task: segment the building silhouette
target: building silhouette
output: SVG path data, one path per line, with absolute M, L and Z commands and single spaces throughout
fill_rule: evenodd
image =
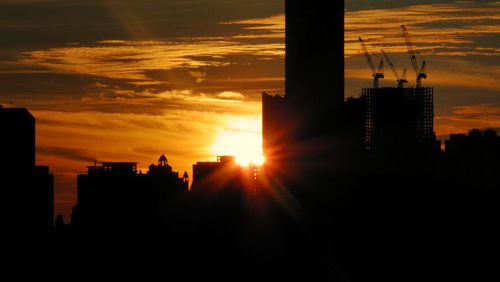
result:
M 50 241 L 54 225 L 54 177 L 46 166 L 35 166 L 35 119 L 27 109 L 21 108 L 4 108 L 0 105 L 0 187 L 1 192 L 0 201 L 1 211 L 0 216 L 2 228 L 2 253 L 12 262 L 29 259 L 37 260 L 48 255 L 50 251 Z
M 291 186 L 320 186 L 331 181 L 328 177 L 357 169 L 366 169 L 371 166 L 392 169 L 394 164 L 384 167 L 387 157 L 410 160 L 414 164 L 420 162 L 421 156 L 436 157 L 440 149 L 440 144 L 436 139 L 434 131 L 434 122 L 433 87 L 402 88 L 363 88 L 360 98 L 344 99 L 344 1 L 316 2 L 286 1 L 286 68 L 285 78 L 286 84 L 285 95 L 270 95 L 264 92 L 262 97 L 263 147 L 267 162 L 265 171 Z M 301 176 L 317 174 L 311 177 L 321 183 L 315 184 Z M 367 164 L 367 158 L 379 158 L 373 163 Z M 330 43 L 325 45 L 327 36 Z
M 78 176 L 77 203 L 73 210 L 72 223 L 68 225 L 58 215 L 54 234 L 56 265 L 72 265 L 78 272 L 128 274 L 135 270 L 141 274 L 155 272 L 189 280 L 214 278 L 235 281 L 368 281 L 381 279 L 385 281 L 453 281 L 472 273 L 472 280 L 481 280 L 488 269 L 496 269 L 496 264 L 487 255 L 497 255 L 499 233 L 496 229 L 499 213 L 498 190 L 500 186 L 500 138 L 494 130 L 473 130 L 466 134 L 452 134 L 442 152 L 434 133 L 433 87 L 364 88 L 361 97 L 344 99 L 343 88 L 343 1 L 288 1 L 286 5 L 286 92 L 284 96 L 263 94 L 263 140 L 266 162 L 262 172 L 258 166 L 239 166 L 232 156 L 219 156 L 215 162 L 199 162 L 193 165 L 191 188 L 189 174 L 174 171 L 164 154 L 142 174 L 136 162 L 104 162 L 87 167 L 87 173 Z M 1 185 L 6 188 L 2 196 L 4 223 L 18 234 L 32 235 L 50 214 L 52 178 L 46 167 L 36 167 L 34 153 L 34 118 L 25 109 L 0 109 L 0 125 L 7 138 L 2 138 Z M 47 225 L 52 226 L 52 215 Z
M 152 186 L 155 187 L 164 187 L 167 192 L 174 194 L 183 192 L 188 191 L 189 187 L 189 175 L 186 171 L 180 177 L 180 173 L 172 170 L 172 167 L 168 163 L 168 161 L 165 155 L 161 155 L 158 161 L 157 165 L 152 164 L 149 166 L 149 170 L 147 174 Z
M 286 43 L 285 76 L 286 97 L 301 115 L 309 118 L 330 116 L 328 120 L 322 120 L 323 124 L 329 122 L 335 122 L 335 114 L 340 111 L 344 98 L 344 1 L 285 1 L 286 25 Z
M 3 132 L 1 140 L 2 160 L 5 160 L 0 164 L 2 171 L 9 170 L 31 170 L 35 165 L 35 119 L 27 109 L 21 108 L 4 108 L 0 106 L 0 126 Z
M 218 191 L 231 189 L 238 190 L 245 190 L 250 193 L 255 193 L 258 189 L 260 178 L 260 167 L 254 165 L 242 166 L 237 163 L 234 156 L 218 156 L 216 162 L 198 162 L 193 165 L 193 182 L 191 190 L 197 193 L 213 193 Z
M 365 119 L 365 142 L 366 150 L 371 151 L 378 151 L 386 155 L 391 154 L 398 154 L 407 155 L 411 152 L 416 153 L 421 153 L 425 151 L 437 153 L 440 149 L 434 131 L 433 87 L 405 88 L 397 88 L 366 88 L 362 90 L 365 107 L 364 111 Z
M 301 146 L 307 143 L 323 142 L 338 132 L 343 123 L 342 118 L 344 95 L 344 1 L 313 2 L 301 1 L 285 1 L 286 17 L 286 47 L 285 70 L 285 93 L 284 97 L 263 94 L 263 131 L 264 153 L 269 164 L 275 162 L 282 163 L 290 163 L 287 159 L 298 159 L 291 163 L 297 163 L 312 155 L 324 155 L 324 150 L 320 149 L 316 152 L 303 150 L 305 148 L 318 148 L 318 146 Z M 281 147 L 286 147 L 287 154 L 279 153 Z M 302 169 L 290 167 L 288 170 Z
M 3 193 L 2 200 L 2 206 L 9 212 L 3 214 L 5 224 L 12 233 L 20 230 L 32 232 L 39 234 L 47 233 L 52 229 L 54 220 L 53 205 L 54 190 L 53 185 L 53 175 L 49 173 L 48 167 L 35 165 L 35 119 L 27 109 L 21 108 L 4 108 L 0 106 L 0 131 L 2 132 L 0 140 L 1 159 L 0 166 L 0 180 Z
M 263 95 L 263 142 L 266 159 L 264 174 L 272 190 L 287 196 L 284 206 L 296 208 L 282 214 L 278 208 L 272 208 L 272 237 L 282 239 L 273 241 L 286 256 L 283 260 L 294 266 L 294 277 L 321 281 L 334 277 L 340 280 L 369 280 L 375 277 L 383 277 L 389 280 L 408 280 L 445 275 L 453 269 L 458 257 L 445 256 L 451 263 L 439 266 L 440 259 L 431 256 L 442 243 L 439 238 L 448 238 L 458 231 L 462 204 L 468 203 L 475 207 L 482 201 L 489 203 L 487 209 L 480 207 L 472 214 L 492 219 L 486 210 L 491 209 L 498 181 L 490 169 L 467 173 L 473 162 L 453 162 L 448 153 L 443 154 L 434 132 L 433 87 L 402 88 L 364 88 L 360 98 L 343 99 L 343 49 L 335 47 L 344 45 L 343 36 L 337 36 L 334 31 L 343 30 L 343 7 L 339 0 L 334 3 L 302 2 L 288 0 L 286 4 L 286 95 Z M 487 193 L 461 193 L 477 186 L 489 188 Z M 420 261 L 427 261 L 428 265 L 415 277 L 411 277 Z M 464 232 L 459 238 L 477 238 L 473 232 Z M 449 228 L 436 227 L 445 220 L 449 220 Z M 483 234 L 489 229 L 485 223 L 477 229 Z M 331 265 L 324 265 L 325 261 L 335 265 L 336 273 L 329 273 Z M 282 265 L 278 273 L 284 273 L 290 266 Z M 488 172 L 484 176 L 480 181 L 479 171 Z M 315 266 L 323 264 L 322 271 L 316 271 Z M 429 235 L 434 229 L 436 236 Z M 457 212 L 451 216 L 449 211 Z M 456 244 L 459 240 L 450 240 Z
M 467 134 L 451 134 L 449 139 L 445 141 L 445 147 L 446 153 L 452 157 L 459 158 L 468 155 L 467 157 L 475 157 L 479 160 L 486 161 L 495 159 L 498 155 L 498 153 L 500 138 L 495 130 L 491 129 L 484 130 L 482 131 L 478 129 L 473 129 Z
M 218 156 L 216 162 L 198 162 L 193 165 L 193 184 L 196 185 L 201 182 L 208 178 L 210 178 L 220 170 L 227 166 L 232 168 L 236 168 L 237 164 L 234 156 Z
M 467 134 L 451 134 L 449 139 L 445 141 L 445 149 L 443 171 L 454 187 L 463 187 L 469 194 L 484 195 L 496 195 L 500 186 L 500 164 L 498 161 L 500 157 L 500 138 L 495 130 L 491 129 L 484 130 L 474 129 Z
M 89 172 L 78 176 L 77 205 L 73 208 L 72 225 L 85 232 L 91 231 L 116 233 L 124 229 L 132 229 L 139 230 L 155 228 L 161 228 L 164 223 L 163 210 L 167 203 L 179 195 L 188 191 L 189 177 L 186 172 L 180 178 L 178 172 L 174 172 L 168 162 L 166 156 L 162 155 L 159 159 L 157 165 L 152 164 L 147 174 L 138 171 L 136 162 L 105 162 L 87 167 Z

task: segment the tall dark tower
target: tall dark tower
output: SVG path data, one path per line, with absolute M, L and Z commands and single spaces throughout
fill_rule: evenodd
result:
M 286 97 L 294 104 L 302 106 L 308 105 L 312 106 L 318 115 L 317 108 L 323 108 L 330 113 L 341 110 L 344 99 L 344 1 L 315 1 L 287 0 L 285 5 L 286 15 Z
M 264 152 L 267 164 L 276 163 L 276 167 L 283 167 L 285 163 L 303 163 L 304 158 L 309 158 L 317 160 L 317 156 L 327 157 L 333 148 L 330 144 L 341 144 L 340 133 L 345 122 L 344 105 L 344 1 L 317 1 L 285 0 L 286 22 L 286 35 L 285 98 L 263 94 L 263 138 Z
M 21 108 L 2 108 L 0 105 L 0 127 L 1 131 L 0 146 L 0 153 L 2 161 L 0 167 L 2 171 L 22 170 L 27 171 L 31 170 L 35 165 L 35 119 L 28 110 Z
M 41 242 L 45 243 L 44 236 L 49 234 L 53 226 L 53 212 L 54 180 L 53 175 L 49 173 L 49 167 L 35 166 L 35 118 L 26 108 L 4 108 L 0 105 L 0 185 L 2 193 L 0 200 L 0 205 L 6 212 L 0 214 L 1 227 L 5 229 L 5 234 L 13 240 L 22 241 L 21 237 L 30 239 L 22 242 L 21 246 L 13 245 L 16 253 L 24 253 L 16 247 L 28 247 Z

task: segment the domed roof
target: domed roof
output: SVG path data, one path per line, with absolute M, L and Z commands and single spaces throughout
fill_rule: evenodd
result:
M 164 162 L 162 161 L 167 162 L 168 162 L 168 161 L 165 155 L 163 154 L 162 154 L 159 159 L 160 162 Z
M 168 161 L 166 156 L 163 154 L 162 154 L 159 159 L 158 161 L 158 165 L 160 166 L 164 166 L 168 165 Z

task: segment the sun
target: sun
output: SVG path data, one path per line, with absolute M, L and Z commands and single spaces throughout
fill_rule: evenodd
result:
M 227 126 L 219 131 L 210 150 L 215 156 L 226 155 L 234 156 L 237 162 L 242 166 L 255 165 L 260 166 L 264 164 L 265 160 L 262 147 L 261 119 L 257 117 L 258 118 L 237 118 L 229 120 Z

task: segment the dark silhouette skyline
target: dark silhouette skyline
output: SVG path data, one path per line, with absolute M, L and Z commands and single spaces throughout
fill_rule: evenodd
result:
M 115 278 L 128 277 L 133 274 L 188 280 L 275 281 L 428 281 L 483 280 L 495 270 L 495 262 L 489 258 L 498 252 L 498 190 L 500 186 L 500 138 L 494 130 L 473 129 L 467 134 L 451 135 L 443 151 L 434 134 L 433 87 L 364 89 L 361 98 L 343 99 L 343 1 L 332 4 L 301 4 L 297 1 L 286 1 L 287 42 L 286 91 L 284 96 L 262 95 L 263 111 L 263 143 L 267 161 L 263 166 L 240 166 L 233 156 L 219 156 L 215 162 L 198 162 L 193 165 L 191 188 L 189 172 L 177 172 L 164 154 L 145 172 L 139 171 L 136 162 L 96 162 L 87 168 L 87 173 L 78 175 L 78 200 L 69 223 L 61 216 L 53 216 L 53 177 L 46 168 L 35 166 L 35 118 L 25 109 L 0 109 L 2 163 L 0 179 L 5 190 L 4 205 L 10 212 L 3 212 L 9 237 L 4 242 L 15 265 L 20 260 L 27 269 L 46 264 L 70 270 L 74 274 L 111 275 Z M 325 47 L 324 30 L 329 28 L 336 32 L 332 45 Z M 327 58 L 328 65 L 318 61 L 319 56 Z
M 4 2 L 0 4 L 3 15 L 13 21 L 4 27 L 6 34 L 12 34 L 3 46 L 0 104 L 28 108 L 38 119 L 37 161 L 49 165 L 56 176 L 55 186 L 58 211 L 68 218 L 76 198 L 76 182 L 73 177 L 86 165 L 96 159 L 131 160 L 139 162 L 144 172 L 152 159 L 169 147 L 169 158 L 177 164 L 178 169 L 190 171 L 192 162 L 211 158 L 221 154 L 235 154 L 236 149 L 213 151 L 213 135 L 225 130 L 227 121 L 232 126 L 226 130 L 235 135 L 242 131 L 259 139 L 260 128 L 234 125 L 233 120 L 246 119 L 256 125 L 262 112 L 259 100 L 261 92 L 284 94 L 285 51 L 285 1 L 225 1 L 197 0 L 197 4 L 180 9 L 176 1 L 151 0 L 157 5 L 139 1 L 115 1 L 111 4 L 91 0 L 91 3 L 55 4 L 44 1 Z M 495 71 L 491 71 L 491 39 L 495 32 L 495 21 L 491 20 L 497 9 L 493 4 L 484 2 L 447 2 L 442 4 L 403 0 L 397 3 L 367 0 L 346 2 L 345 51 L 345 95 L 358 97 L 362 87 L 370 87 L 369 72 L 356 40 L 360 36 L 364 37 L 369 49 L 377 53 L 384 48 L 400 72 L 407 67 L 409 85 L 414 85 L 415 79 L 398 26 L 405 23 L 423 56 L 431 58 L 429 85 L 434 85 L 439 92 L 436 96 L 436 132 L 441 139 L 450 133 L 465 132 L 474 126 L 484 128 L 497 127 Z M 134 27 L 146 32 L 124 33 L 130 14 L 142 25 Z M 386 78 L 380 82 L 382 86 L 396 86 L 396 80 L 386 65 Z M 68 13 L 76 13 L 67 28 L 59 24 Z M 386 24 L 385 18 L 399 19 L 393 24 Z M 116 140 L 111 148 L 106 145 L 110 137 Z M 172 126 L 190 128 L 179 131 L 171 130 Z M 35 11 L 28 17 L 22 16 L 25 10 Z M 105 33 L 95 22 L 104 23 Z M 118 13 L 117 17 L 110 15 L 113 10 Z M 215 15 L 209 7 L 220 12 Z M 472 38 L 471 44 L 462 44 Z
M 89 267 L 84 261 L 94 260 L 94 267 L 104 266 L 106 258 L 114 258 L 128 266 L 141 268 L 154 263 L 153 259 L 166 252 L 180 260 L 174 262 L 169 258 L 159 259 L 180 273 L 195 265 L 208 273 L 228 278 L 235 274 L 242 279 L 293 277 L 318 280 L 334 277 L 349 277 L 361 279 L 383 275 L 390 279 L 402 276 L 409 280 L 430 276 L 452 280 L 462 272 L 477 269 L 487 270 L 492 266 L 485 256 L 473 263 L 466 256 L 491 254 L 496 248 L 494 221 L 498 214 L 499 163 L 500 139 L 495 131 L 474 129 L 468 134 L 451 135 L 442 152 L 431 146 L 427 148 L 429 154 L 404 160 L 398 158 L 389 163 L 390 158 L 357 154 L 360 170 L 345 172 L 332 170 L 329 176 L 280 174 L 292 178 L 292 186 L 286 185 L 263 168 L 238 166 L 233 157 L 222 156 L 215 162 L 199 162 L 193 166 L 193 186 L 188 190 L 189 174 L 174 171 L 164 154 L 142 174 L 134 162 L 106 162 L 88 167 L 88 173 L 79 176 L 78 201 L 70 225 L 59 215 L 54 224 L 46 220 L 47 212 L 53 220 L 52 208 L 53 180 L 46 167 L 35 167 L 33 173 L 11 170 L 12 175 L 2 174 L 2 186 L 11 185 L 10 199 L 18 198 L 5 207 L 13 209 L 21 202 L 32 205 L 17 217 L 5 218 L 7 222 L 14 222 L 10 237 L 17 251 L 21 245 L 26 252 L 38 255 L 42 252 L 55 261 L 62 262 L 70 258 L 78 263 L 71 268 Z M 27 109 L 12 109 L 15 117 L 3 115 L 1 121 L 32 118 Z M 420 259 L 427 262 L 417 275 L 411 276 Z M 466 253 L 459 255 L 452 247 L 459 242 Z M 193 256 L 200 258 L 199 263 L 182 264 Z M 222 263 L 232 269 L 222 272 L 216 267 Z M 386 263 L 397 266 L 398 271 L 384 267 Z M 37 237 L 25 241 L 27 233 Z M 346 107 L 359 103 L 347 100 Z M 17 149 L 30 151 L 29 141 L 27 146 Z M 459 231 L 463 223 L 470 229 Z M 149 257 L 140 261 L 131 257 Z M 477 242 L 479 249 L 469 249 Z M 199 274 L 191 273 L 190 278 L 195 279 Z M 22 130 L 22 123 L 18 123 L 17 130 Z M 378 150 L 383 156 L 385 146 Z M 44 217 L 46 226 L 40 229 Z M 25 123 L 28 130 L 33 123 Z M 365 269 L 371 270 L 367 277 Z M 363 140 L 363 135 L 354 134 Z

